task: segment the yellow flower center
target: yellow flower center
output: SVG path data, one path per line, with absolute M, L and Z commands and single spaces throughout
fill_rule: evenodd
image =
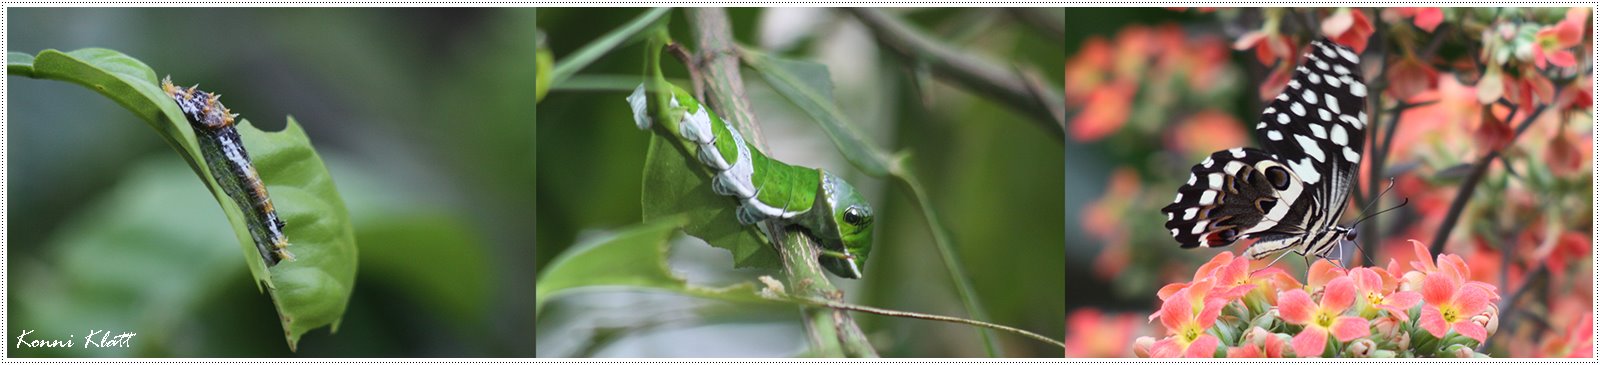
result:
M 1380 305 L 1384 299 L 1384 296 L 1374 291 L 1367 293 L 1366 298 L 1370 305 L 1375 306 Z
M 1440 311 L 1442 317 L 1446 323 L 1456 323 L 1460 316 L 1458 309 L 1453 306 L 1441 306 Z
M 1182 333 L 1183 338 L 1185 343 L 1189 343 L 1194 341 L 1198 339 L 1201 334 L 1201 329 L 1197 326 L 1193 325 L 1185 326 L 1185 327 Z
M 1334 318 L 1333 314 L 1326 311 L 1318 310 L 1315 319 L 1315 323 L 1322 327 L 1331 327 L 1333 323 Z

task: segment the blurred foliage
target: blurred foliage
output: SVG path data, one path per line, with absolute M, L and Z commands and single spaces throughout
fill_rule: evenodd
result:
M 1059 338 L 1062 324 L 1060 229 L 1062 163 L 1059 144 L 1006 107 L 940 83 L 881 49 L 853 18 L 834 9 L 728 9 L 736 40 L 771 55 L 823 63 L 830 71 L 840 109 L 876 146 L 908 151 L 946 225 L 991 320 Z M 651 134 L 634 128 L 624 97 L 642 80 L 643 43 L 627 42 L 564 82 L 556 82 L 539 106 L 538 255 L 541 267 L 585 237 L 639 224 L 644 158 Z M 539 342 L 541 356 L 798 356 L 809 345 L 794 307 L 730 305 L 700 299 L 666 298 L 654 294 L 594 292 L 545 303 L 537 328 L 560 332 L 562 337 Z M 864 281 L 832 280 L 846 292 L 846 301 L 875 307 L 965 316 L 917 207 L 907 194 L 852 167 L 817 124 L 752 72 L 743 77 L 771 156 L 795 164 L 827 169 L 850 181 L 879 209 L 878 238 Z M 901 12 L 897 15 L 974 53 L 1047 72 L 1058 81 L 1062 50 L 1046 34 L 1009 20 L 1005 11 L 933 9 Z M 883 356 L 982 356 L 978 333 L 966 326 L 855 314 L 867 335 Z M 538 23 L 552 54 L 559 61 L 641 14 L 644 10 L 543 9 Z M 720 286 L 751 281 L 773 271 L 731 268 L 731 254 L 694 239 L 679 239 L 672 246 L 671 269 L 694 282 Z M 1007 356 L 1053 356 L 1060 350 L 1000 333 L 999 338 Z M 694 50 L 687 21 L 673 21 L 668 32 Z M 668 67 L 668 78 L 684 81 L 688 76 L 680 67 Z M 753 328 L 770 328 L 752 337 Z
M 8 330 L 47 339 L 80 336 L 89 329 L 136 332 L 130 348 L 53 350 L 15 349 L 12 356 L 369 356 L 531 356 L 532 277 L 529 217 L 533 216 L 533 135 L 534 11 L 523 9 L 82 9 L 16 9 L 10 22 L 12 49 L 107 47 L 140 59 L 161 74 L 226 95 L 229 107 L 268 130 L 283 129 L 283 116 L 294 115 L 326 161 L 349 211 L 360 248 L 358 283 L 337 335 L 315 330 L 303 338 L 298 353 L 289 353 L 267 297 L 253 290 L 225 221 L 201 185 L 176 165 L 180 160 L 117 105 L 77 85 L 8 77 L 10 130 L 8 200 L 16 214 L 8 215 L 9 266 L 22 274 L 8 292 Z
M 1472 269 L 1472 279 L 1500 287 L 1500 333 L 1489 338 L 1486 353 L 1496 356 L 1587 356 L 1584 321 L 1592 315 L 1592 205 L 1592 60 L 1571 56 L 1591 53 L 1588 8 L 1194 8 L 1190 9 L 1069 9 L 1067 88 L 1069 124 L 1076 133 L 1067 143 L 1069 169 L 1078 171 L 1067 184 L 1069 291 L 1070 333 L 1108 329 L 1120 335 L 1112 339 L 1069 336 L 1068 346 L 1086 350 L 1077 356 L 1130 356 L 1134 335 L 1165 336 L 1164 329 L 1149 326 L 1143 316 L 1154 311 L 1157 287 L 1189 280 L 1189 271 L 1217 249 L 1180 250 L 1162 226 L 1161 208 L 1188 176 L 1189 168 L 1214 150 L 1259 145 L 1248 132 L 1267 98 L 1282 89 L 1308 40 L 1325 36 L 1360 51 L 1368 84 L 1371 131 L 1357 185 L 1342 223 L 1354 222 L 1369 201 L 1379 200 L 1371 211 L 1410 202 L 1404 207 L 1360 223 L 1363 253 L 1350 246 L 1336 253 L 1352 263 L 1374 259 L 1379 266 L 1410 252 L 1407 240 L 1434 241 L 1433 252 L 1461 255 Z M 1290 257 L 1277 264 L 1297 277 L 1306 272 L 1304 261 Z M 1395 177 L 1394 189 L 1381 199 L 1373 198 L 1388 185 L 1388 177 Z M 1072 29 L 1076 18 L 1095 27 Z M 1248 241 L 1224 249 L 1243 250 Z

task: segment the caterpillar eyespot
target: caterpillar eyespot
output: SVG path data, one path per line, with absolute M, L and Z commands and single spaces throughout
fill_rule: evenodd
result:
M 162 80 L 161 89 L 175 101 L 194 131 L 206 163 L 224 191 L 242 211 L 248 221 L 247 225 L 260 255 L 269 267 L 274 266 L 281 261 L 292 261 L 296 258 L 288 249 L 289 244 L 283 232 L 285 224 L 278 216 L 272 203 L 267 189 L 253 165 L 238 133 L 234 126 L 237 116 L 220 103 L 220 95 L 198 90 L 197 85 L 186 88 L 175 86 L 168 77 Z

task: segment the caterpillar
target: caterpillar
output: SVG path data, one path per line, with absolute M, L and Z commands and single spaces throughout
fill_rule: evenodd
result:
M 671 128 L 672 121 L 667 122 L 664 134 L 677 134 L 669 137 L 683 140 L 713 177 L 712 190 L 717 194 L 734 198 L 739 203 L 735 214 L 739 223 L 745 225 L 770 222 L 788 230 L 797 230 L 819 244 L 821 251 L 817 259 L 823 268 L 840 277 L 854 279 L 861 278 L 873 239 L 874 213 L 867 201 L 846 181 L 822 169 L 791 165 L 769 157 L 746 141 L 739 131 L 729 125 L 683 90 L 670 84 L 662 83 L 670 94 L 669 111 L 658 115 L 677 115 L 677 129 Z M 636 127 L 648 131 L 652 124 L 644 85 L 640 84 L 627 99 L 633 111 Z
M 252 163 L 239 135 L 234 126 L 237 116 L 221 104 L 220 95 L 198 90 L 197 85 L 186 88 L 173 85 L 169 77 L 163 79 L 161 85 L 163 91 L 175 101 L 194 131 L 200 146 L 204 160 L 224 191 L 243 212 L 248 221 L 247 225 L 260 255 L 269 267 L 274 266 L 281 261 L 293 261 L 295 258 L 288 249 L 289 245 L 283 231 L 285 224 L 278 216 L 269 197 L 268 191 Z

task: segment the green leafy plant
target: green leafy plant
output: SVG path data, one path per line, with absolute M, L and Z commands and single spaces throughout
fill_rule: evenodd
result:
M 269 268 L 258 254 L 240 209 L 225 194 L 204 162 L 193 131 L 175 104 L 159 88 L 156 73 L 142 62 L 116 51 L 96 47 L 67 52 L 45 50 L 36 55 L 8 52 L 8 71 L 13 75 L 74 83 L 98 92 L 137 115 L 182 156 L 190 168 L 206 185 L 226 216 L 240 244 L 253 277 L 272 299 L 289 346 L 295 348 L 301 336 L 313 329 L 330 325 L 336 330 L 347 305 L 354 283 L 357 250 L 353 230 L 344 204 L 322 160 L 297 122 L 291 117 L 284 131 L 265 133 L 242 119 L 236 127 L 281 216 L 288 224 L 285 231 L 297 259 Z
M 910 152 L 887 153 L 854 128 L 834 99 L 832 77 L 826 65 L 784 58 L 732 43 L 726 16 L 720 9 L 687 9 L 695 36 L 694 48 L 673 38 L 666 23 L 667 9 L 651 9 L 556 62 L 548 82 L 552 90 L 591 88 L 611 81 L 604 76 L 574 75 L 604 54 L 631 41 L 646 41 L 646 90 L 665 90 L 670 81 L 660 78 L 659 69 L 672 63 L 661 56 L 671 54 L 687 68 L 697 97 L 758 149 L 766 146 L 744 95 L 739 65 L 746 66 L 817 125 L 851 165 L 868 176 L 890 180 L 918 206 L 933 238 L 931 243 L 941 259 L 969 319 L 896 311 L 850 304 L 813 263 L 818 249 L 803 233 L 766 237 L 756 225 L 734 225 L 737 203 L 712 191 L 713 181 L 693 152 L 658 134 L 650 139 L 642 179 L 643 223 L 625 228 L 611 236 L 584 241 L 561 253 L 541 270 L 537 287 L 541 311 L 551 298 L 585 287 L 601 286 L 649 291 L 666 290 L 690 296 L 739 302 L 752 300 L 800 305 L 812 343 L 808 356 L 877 356 L 876 350 L 850 316 L 852 312 L 962 323 L 978 327 L 985 351 L 993 357 L 1001 354 L 990 330 L 1005 331 L 1060 346 L 1060 342 L 1022 330 L 990 323 L 959 257 L 952 235 L 932 206 L 929 192 L 913 171 Z M 719 288 L 705 288 L 687 284 L 666 270 L 666 242 L 677 229 L 732 253 L 733 266 L 780 270 L 787 277 L 781 282 L 762 277 L 762 287 L 745 284 Z M 862 12 L 876 21 L 896 22 L 873 12 Z M 1055 128 L 1054 134 L 1061 133 L 1057 122 L 1040 123 Z M 637 86 L 638 76 L 628 79 Z M 655 115 L 658 121 L 670 116 Z

